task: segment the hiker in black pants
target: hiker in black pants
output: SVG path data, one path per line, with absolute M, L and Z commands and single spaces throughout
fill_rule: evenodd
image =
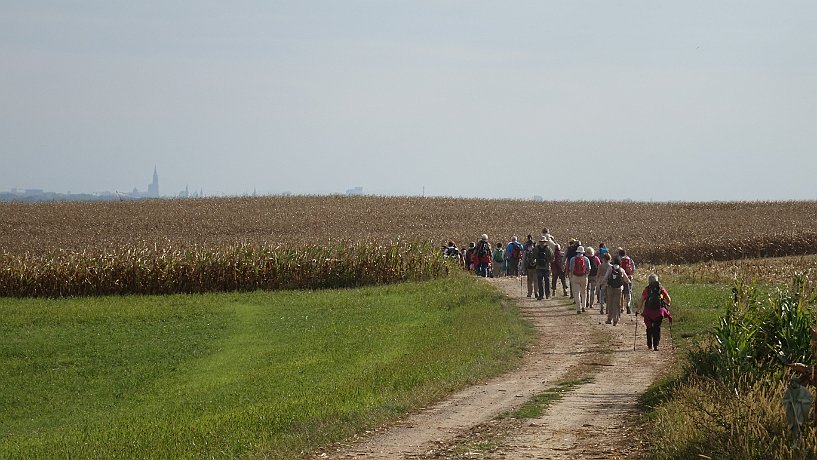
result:
M 543 235 L 534 249 L 536 264 L 536 268 L 537 300 L 541 300 L 544 298 L 550 298 L 550 266 L 553 259 L 553 255 L 548 245 L 548 239 Z
M 522 244 L 518 242 L 517 236 L 513 236 L 510 243 L 507 246 L 505 250 L 505 258 L 507 261 L 507 276 L 516 276 L 520 275 L 519 270 L 519 265 L 523 254 L 524 248 Z
M 642 314 L 647 330 L 647 348 L 658 352 L 661 332 L 661 325 L 663 318 L 667 318 L 672 325 L 672 317 L 667 307 L 671 304 L 671 299 L 665 288 L 660 285 L 657 274 L 650 274 L 648 278 L 648 286 L 644 289 L 639 303 L 642 310 Z

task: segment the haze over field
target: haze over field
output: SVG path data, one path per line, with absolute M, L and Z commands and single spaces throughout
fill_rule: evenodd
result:
M 817 167 L 817 60 L 816 3 L 810 1 L 674 2 L 313 1 L 241 2 L 28 2 L 11 0 L 0 4 L 0 189 L 34 188 L 73 193 L 144 188 L 157 165 L 163 196 L 186 188 L 212 194 L 270 193 L 337 193 L 359 185 L 370 194 L 430 195 L 561 199 L 748 200 L 817 199 L 813 180 Z

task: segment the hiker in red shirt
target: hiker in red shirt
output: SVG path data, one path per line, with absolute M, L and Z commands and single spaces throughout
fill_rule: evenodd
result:
M 480 240 L 476 244 L 474 254 L 477 276 L 486 277 L 489 275 L 489 269 L 491 265 L 492 257 L 491 249 L 487 234 L 483 234 Z
M 663 318 L 667 318 L 672 325 L 672 317 L 668 309 L 671 299 L 665 288 L 658 281 L 658 276 L 655 274 L 650 274 L 648 278 L 648 286 L 643 290 L 639 304 L 643 315 L 647 331 L 647 348 L 658 352 L 661 332 L 661 325 Z

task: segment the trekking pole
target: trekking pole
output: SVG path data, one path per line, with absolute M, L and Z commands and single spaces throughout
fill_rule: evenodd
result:
M 634 341 L 633 350 L 636 351 L 637 332 L 638 326 L 638 319 L 636 318 L 635 324 Z
M 674 344 L 674 340 L 672 332 L 672 321 L 670 321 L 669 324 L 669 328 L 671 343 L 673 351 L 675 348 Z
M 524 296 L 523 285 L 523 281 L 521 276 L 519 276 L 520 282 L 520 297 Z

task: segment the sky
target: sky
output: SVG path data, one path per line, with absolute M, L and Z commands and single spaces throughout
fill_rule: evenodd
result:
M 156 166 L 162 195 L 175 195 L 186 187 L 210 195 L 273 194 L 330 194 L 361 186 L 366 194 L 574 200 L 701 201 L 817 199 L 817 1 L 731 1 L 354 1 L 52 1 L 4 0 L 0 7 L 0 190 L 35 188 L 64 193 L 146 190 Z

